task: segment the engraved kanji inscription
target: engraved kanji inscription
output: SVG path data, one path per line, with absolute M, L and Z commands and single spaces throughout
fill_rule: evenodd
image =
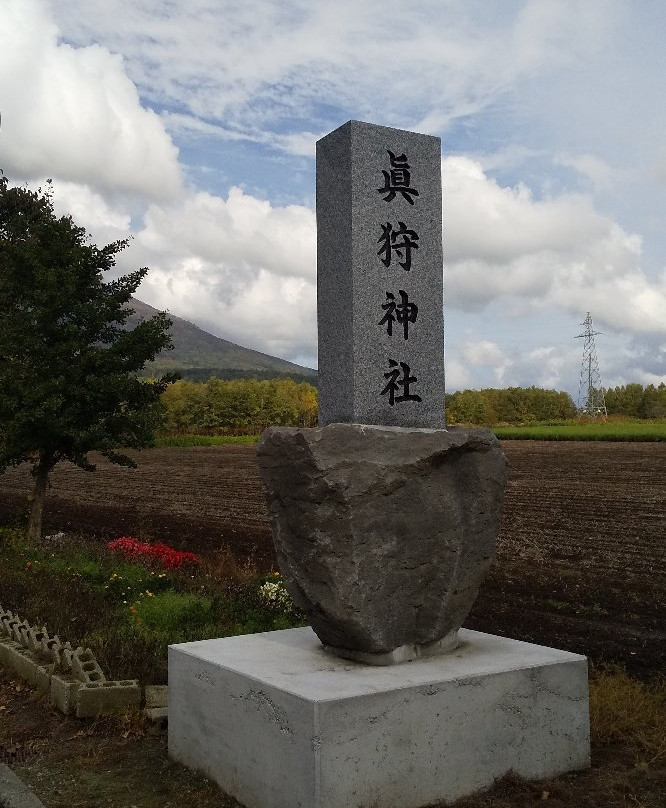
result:
M 419 191 L 411 187 L 411 176 L 409 162 L 408 164 L 406 154 L 396 155 L 391 150 L 387 150 L 390 160 L 390 170 L 381 170 L 384 177 L 384 187 L 377 189 L 377 193 L 386 194 L 383 198 L 385 202 L 392 202 L 399 193 L 410 205 L 414 205 L 414 197 L 419 195 Z
M 420 396 L 410 393 L 410 387 L 418 381 L 417 377 L 411 375 L 411 370 L 409 365 L 403 362 L 399 362 L 393 359 L 389 359 L 389 364 L 390 370 L 384 374 L 384 378 L 388 380 L 380 395 L 388 395 L 389 406 L 406 401 L 412 401 L 421 402 L 422 400 Z
M 387 268 L 391 265 L 394 252 L 399 260 L 399 265 L 406 271 L 410 271 L 412 263 L 412 251 L 418 249 L 419 235 L 413 229 L 409 229 L 404 222 L 398 221 L 398 228 L 394 228 L 390 222 L 381 225 L 382 232 L 378 240 L 381 248 L 376 252 L 381 258 L 382 262 Z
M 408 340 L 409 325 L 415 323 L 418 315 L 418 307 L 416 304 L 409 302 L 407 293 L 403 290 L 399 290 L 400 302 L 396 301 L 394 294 L 390 292 L 386 291 L 386 301 L 382 306 L 386 313 L 383 318 L 379 321 L 378 325 L 386 325 L 386 330 L 390 337 L 393 333 L 393 324 L 397 323 L 402 326 L 404 339 Z

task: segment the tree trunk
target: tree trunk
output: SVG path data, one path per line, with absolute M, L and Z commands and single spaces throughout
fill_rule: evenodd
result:
M 34 487 L 29 499 L 30 503 L 30 514 L 27 537 L 28 541 L 37 541 L 41 538 L 43 509 L 48 482 L 48 476 L 53 466 L 51 458 L 40 452 L 39 460 L 33 470 L 33 475 L 35 479 Z

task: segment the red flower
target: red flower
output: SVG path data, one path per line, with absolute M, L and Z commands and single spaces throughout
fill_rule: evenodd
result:
M 134 562 L 139 561 L 145 558 L 153 559 L 167 569 L 177 568 L 189 563 L 201 563 L 201 558 L 193 553 L 182 551 L 176 551 L 161 543 L 149 544 L 130 537 L 122 537 L 108 543 L 108 548 L 113 551 L 118 551 L 126 560 Z

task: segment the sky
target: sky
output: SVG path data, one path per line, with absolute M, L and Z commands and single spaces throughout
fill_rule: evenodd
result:
M 316 286 L 315 142 L 350 118 L 440 136 L 442 144 L 445 322 L 447 390 L 533 385 L 578 393 L 584 318 L 592 313 L 602 385 L 666 383 L 666 47 L 666 2 L 649 0 L 329 0 L 0 0 L 0 166 L 13 183 L 35 187 L 53 177 L 56 210 L 73 216 L 98 244 L 132 236 L 130 246 L 118 256 L 116 275 L 147 265 L 150 270 L 136 296 L 233 342 L 312 367 L 317 367 Z

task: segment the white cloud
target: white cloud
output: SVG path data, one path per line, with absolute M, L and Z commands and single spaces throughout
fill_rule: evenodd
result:
M 504 362 L 505 358 L 501 349 L 497 344 L 488 340 L 482 340 L 480 341 L 464 343 L 461 349 L 461 353 L 465 361 L 475 366 L 492 365 L 498 365 Z
M 474 376 L 470 373 L 469 369 L 463 362 L 448 353 L 445 356 L 445 372 L 446 376 L 445 381 L 447 393 L 453 392 L 457 390 L 468 389 L 474 385 Z
M 486 3 L 430 0 L 414 5 L 380 0 L 339 0 L 335 3 L 309 0 L 248 0 L 220 5 L 219 0 L 144 0 L 130 5 L 114 0 L 93 4 L 64 0 L 54 0 L 57 17 L 79 43 L 98 41 L 127 57 L 130 73 L 147 98 L 253 137 L 257 130 L 276 129 L 284 136 L 276 138 L 277 145 L 299 154 L 306 153 L 302 138 L 322 114 L 322 104 L 354 110 L 356 116 L 431 131 L 440 130 L 452 120 L 482 111 L 515 85 L 576 61 L 605 44 L 614 15 L 609 3 L 598 0 L 531 0 L 497 11 Z M 285 135 L 281 125 L 290 117 L 293 121 Z
M 186 195 L 180 202 L 164 206 L 153 204 L 148 208 L 143 229 L 139 231 L 123 260 L 123 265 L 148 265 L 150 271 L 138 295 L 153 305 L 206 326 L 209 330 L 235 342 L 281 356 L 316 356 L 316 296 L 315 289 L 316 243 L 314 214 L 310 209 L 295 205 L 278 207 L 232 188 L 226 200 L 203 192 Z
M 612 186 L 623 174 L 595 155 L 589 154 L 572 155 L 564 153 L 556 157 L 556 162 L 562 165 L 572 168 L 589 181 L 596 190 L 604 191 L 612 187 Z
M 53 199 L 55 212 L 59 215 L 71 215 L 77 225 L 84 227 L 95 243 L 100 244 L 105 244 L 131 235 L 131 218 L 124 205 L 114 206 L 102 196 L 94 191 L 87 185 L 59 181 L 55 183 Z
M 95 43 L 79 49 L 59 41 L 58 32 L 47 13 L 48 6 L 38 0 L 5 0 L 0 7 L 0 97 L 2 101 L 2 128 L 0 138 L 2 167 L 14 179 L 52 176 L 113 191 L 134 192 L 156 197 L 171 196 L 180 188 L 180 172 L 176 150 L 156 113 L 142 107 L 137 90 L 126 74 L 122 57 Z
M 533 380 L 531 384 L 548 389 L 560 389 L 565 378 L 573 375 L 571 369 L 576 367 L 577 353 L 572 349 L 563 349 L 552 346 L 546 346 L 537 348 L 529 352 L 523 362 L 523 376 Z
M 512 366 L 512 361 L 506 357 L 498 344 L 488 340 L 464 342 L 460 348 L 459 352 L 464 362 L 476 368 L 485 368 L 490 370 L 495 383 L 500 386 L 504 383 L 506 372 Z
M 172 264 L 182 258 L 195 255 L 205 261 L 234 272 L 240 271 L 255 276 L 259 269 L 266 268 L 271 272 L 283 276 L 294 276 L 314 280 L 316 268 L 316 238 L 314 213 L 304 206 L 292 205 L 280 207 L 245 193 L 240 188 L 231 188 L 227 200 L 204 192 L 184 195 L 182 199 L 169 205 L 151 204 L 145 216 L 145 226 L 137 235 L 137 243 L 156 254 L 168 257 Z
M 427 0 L 413 5 L 390 0 L 305 0 L 225 2 L 218 0 L 104 0 L 0 0 L 0 164 L 13 179 L 55 176 L 57 209 L 70 211 L 101 242 L 136 232 L 131 247 L 119 256 L 119 272 L 145 265 L 153 267 L 139 294 L 234 340 L 285 356 L 315 356 L 315 221 L 311 208 L 276 205 L 274 199 L 312 199 L 314 141 L 351 117 L 443 135 L 444 152 L 464 154 L 444 160 L 444 222 L 447 307 L 469 312 L 476 329 L 448 350 L 448 385 L 553 383 L 566 376 L 572 357 L 545 339 L 509 347 L 510 322 L 530 314 L 533 323 L 551 317 L 580 321 L 588 308 L 603 331 L 661 338 L 666 332 L 666 278 L 657 275 L 663 261 L 664 105 L 660 104 L 666 55 L 659 39 L 666 7 L 654 4 L 639 13 L 625 0 L 516 0 L 498 5 L 481 0 Z M 612 373 L 660 377 L 661 369 L 647 349 L 637 357 L 621 352 Z M 182 187 L 180 159 L 188 179 L 211 192 Z M 497 333 L 482 328 L 490 310 L 498 325 Z M 183 147 L 179 154 L 167 132 Z
M 518 298 L 535 307 L 559 307 L 574 313 L 593 311 L 594 319 L 620 329 L 650 332 L 666 332 L 666 279 L 649 280 L 640 265 L 642 243 L 638 235 L 625 232 L 615 221 L 597 212 L 589 196 L 567 194 L 539 200 L 523 185 L 503 187 L 484 173 L 479 163 L 463 157 L 450 157 L 443 161 L 444 248 L 446 267 L 446 290 L 449 304 L 468 311 L 480 311 L 493 300 Z

